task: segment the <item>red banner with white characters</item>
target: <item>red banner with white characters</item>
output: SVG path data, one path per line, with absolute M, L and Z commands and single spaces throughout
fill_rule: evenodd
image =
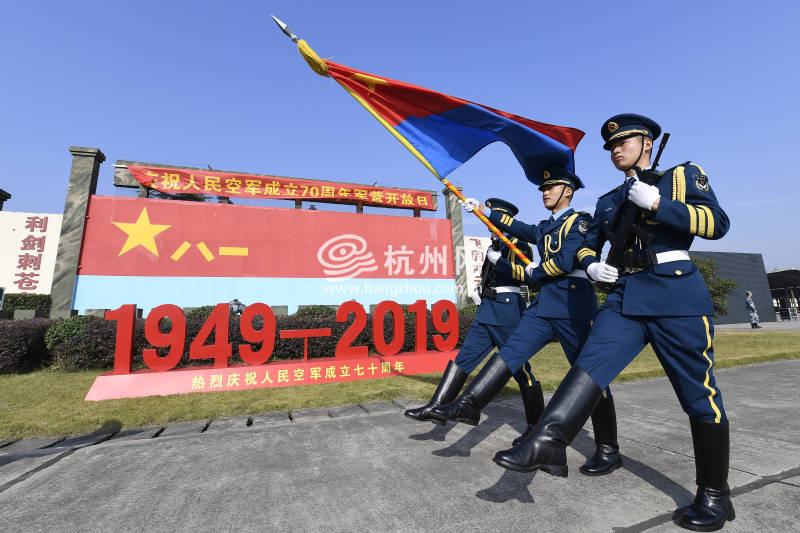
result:
M 356 184 L 275 176 L 243 174 L 224 172 L 181 169 L 130 165 L 128 169 L 139 183 L 148 188 L 174 194 L 184 193 L 201 194 L 229 197 L 298 200 L 352 204 L 358 204 L 382 207 L 396 207 L 425 210 L 435 210 L 432 193 L 428 191 L 370 186 Z
M 79 275 L 136 276 L 182 276 L 351 279 L 356 278 L 406 278 L 453 279 L 453 251 L 450 222 L 446 220 L 396 216 L 362 214 L 134 198 L 95 196 L 91 198 L 80 261 Z

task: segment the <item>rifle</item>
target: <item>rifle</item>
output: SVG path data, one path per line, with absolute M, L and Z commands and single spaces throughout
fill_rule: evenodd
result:
M 494 288 L 495 280 L 495 265 L 491 263 L 488 259 L 484 259 L 481 274 L 481 283 L 480 292 L 482 298 L 487 297 L 495 300 L 497 294 Z M 493 235 L 491 239 L 491 250 L 500 251 L 503 246 L 503 242 L 495 236 Z
M 652 241 L 653 234 L 647 231 L 639 224 L 645 211 L 632 202 L 626 199 L 618 210 L 612 222 L 609 237 L 611 247 L 606 259 L 606 263 L 620 269 L 623 256 L 632 246 L 636 238 L 648 244 Z M 663 174 L 656 171 L 659 161 L 670 135 L 669 133 L 665 133 L 660 143 L 654 162 L 649 170 L 643 170 L 638 167 L 633 167 L 639 180 L 649 185 L 654 185 Z M 598 284 L 603 290 L 613 289 L 613 284 Z M 648 252 L 648 256 L 652 256 L 652 252 Z M 654 257 L 648 257 L 652 261 Z

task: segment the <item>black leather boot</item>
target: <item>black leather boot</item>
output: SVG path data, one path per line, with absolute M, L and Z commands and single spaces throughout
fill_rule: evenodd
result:
M 527 434 L 531 432 L 533 428 L 539 420 L 544 409 L 544 400 L 540 382 L 536 382 L 532 387 L 520 385 L 520 391 L 525 412 L 527 427 L 523 434 L 518 437 L 512 442 L 512 446 L 516 446 Z
M 735 513 L 730 497 L 730 490 L 727 483 L 729 463 L 729 428 L 727 423 L 714 423 L 695 418 L 690 418 L 695 457 L 698 489 L 693 503 L 679 511 L 680 517 L 677 525 L 695 531 L 715 531 L 721 529 L 727 520 L 735 520 Z
M 622 466 L 622 461 L 617 440 L 617 425 L 613 397 L 601 397 L 591 417 L 595 435 L 596 449 L 594 455 L 580 467 L 580 472 L 586 475 L 595 476 L 607 474 Z
M 420 421 L 425 421 L 429 420 L 439 425 L 445 425 L 444 421 L 429 417 L 430 410 L 444 403 L 452 401 L 458 394 L 466 380 L 468 374 L 463 371 L 454 361 L 450 361 L 442 377 L 432 398 L 428 404 L 418 408 L 406 410 L 404 414 L 408 417 Z
M 430 411 L 430 417 L 443 421 L 452 420 L 475 426 L 479 423 L 481 410 L 499 393 L 512 375 L 508 365 L 495 353 L 487 362 L 476 377 L 470 384 L 462 395 L 454 401 L 434 408 Z
M 556 476 L 566 477 L 568 472 L 566 458 L 566 447 L 575 437 L 594 409 L 603 391 L 594 379 L 582 368 L 576 366 L 571 368 L 549 402 L 540 420 L 532 431 L 514 448 L 499 452 L 494 456 L 494 462 L 505 468 L 521 472 L 530 472 L 539 469 Z

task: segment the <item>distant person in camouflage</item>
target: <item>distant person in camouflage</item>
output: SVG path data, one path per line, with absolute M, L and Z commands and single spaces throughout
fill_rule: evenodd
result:
M 759 316 L 756 308 L 752 299 L 752 291 L 745 291 L 745 307 L 750 319 L 751 328 L 756 329 L 761 328 L 760 323 Z

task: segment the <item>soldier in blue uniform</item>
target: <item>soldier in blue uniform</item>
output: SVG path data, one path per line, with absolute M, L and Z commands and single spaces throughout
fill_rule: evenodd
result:
M 587 234 L 587 246 L 579 252 L 583 266 L 593 279 L 615 283 L 576 362 L 554 394 L 537 427 L 514 448 L 496 453 L 494 461 L 503 467 L 519 471 L 543 470 L 555 475 L 566 475 L 566 447 L 574 438 L 607 386 L 649 343 L 655 351 L 689 419 L 693 439 L 698 489 L 694 502 L 675 514 L 679 525 L 690 530 L 714 531 L 735 517 L 727 481 L 729 454 L 729 428 L 721 396 L 713 374 L 713 305 L 702 276 L 689 257 L 688 250 L 695 236 L 707 239 L 720 239 L 729 229 L 728 217 L 719 205 L 704 170 L 695 163 L 684 163 L 664 172 L 642 171 L 650 166 L 653 141 L 660 135 L 660 127 L 648 118 L 631 113 L 612 117 L 602 125 L 602 135 L 615 167 L 626 174 L 624 183 L 598 199 L 593 225 Z M 615 216 L 626 200 L 635 204 L 639 238 L 624 254 L 618 268 L 597 259 L 604 242 L 614 237 L 613 227 L 620 222 Z
M 450 402 L 457 396 L 468 376 L 492 350 L 500 348 L 515 329 L 525 308 L 520 289 L 522 279 L 511 275 L 510 271 L 497 271 L 493 262 L 486 258 L 484 262 L 481 275 L 481 286 L 476 288 L 472 298 L 479 307 L 475 318 L 454 361 L 449 363 L 431 400 L 425 406 L 405 411 L 405 415 L 413 419 L 423 421 L 428 420 L 443 426 L 445 422 L 430 416 L 430 411 L 441 404 Z M 539 383 L 534 380 L 530 368 L 527 363 L 516 370 L 514 377 L 518 383 L 528 424 L 536 423 L 544 407 L 543 394 Z M 495 257 L 505 256 L 504 262 L 517 266 L 517 256 L 497 238 L 493 237 L 492 245 L 486 254 Z M 501 199 L 491 198 L 486 201 L 498 212 L 512 217 L 518 213 L 518 207 Z M 532 252 L 531 244 L 511 237 L 510 241 L 529 257 Z
M 517 280 L 540 284 L 540 293 L 523 315 L 519 325 L 497 354 L 490 359 L 468 389 L 456 401 L 433 409 L 429 415 L 442 420 L 453 420 L 475 425 L 479 421 L 480 411 L 500 391 L 511 376 L 555 337 L 559 340 L 569 362 L 574 363 L 588 335 L 597 308 L 594 290 L 579 262 L 578 251 L 585 246 L 585 237 L 593 220 L 588 213 L 576 212 L 569 206 L 575 191 L 583 186 L 579 178 L 561 166 L 544 170 L 536 183 L 541 191 L 545 207 L 552 212 L 552 216 L 536 225 L 530 225 L 520 221 L 488 204 L 490 221 L 498 227 L 519 238 L 537 244 L 541 264 L 532 263 L 525 267 L 496 257 L 496 271 L 510 274 Z M 592 415 L 596 444 L 595 453 L 580 469 L 586 475 L 603 475 L 611 472 L 622 465 L 616 433 L 616 418 L 613 399 L 607 388 Z M 470 198 L 464 208 L 471 211 L 479 203 Z M 528 433 L 536 423 L 529 420 Z

